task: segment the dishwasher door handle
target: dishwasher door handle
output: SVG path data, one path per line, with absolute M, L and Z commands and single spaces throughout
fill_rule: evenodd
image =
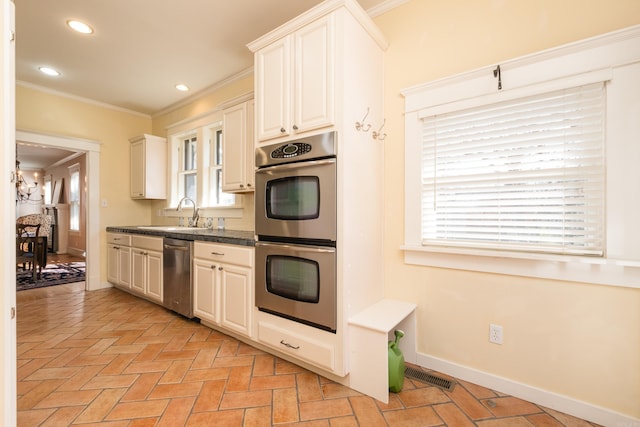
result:
M 164 248 L 166 249 L 182 251 L 189 251 L 190 248 L 187 246 L 178 246 L 174 245 L 164 244 Z

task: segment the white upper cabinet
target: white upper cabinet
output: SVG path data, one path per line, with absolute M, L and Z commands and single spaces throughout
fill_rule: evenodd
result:
M 167 146 L 166 139 L 161 137 L 146 134 L 130 139 L 130 161 L 131 199 L 166 199 L 167 191 Z
M 261 141 L 303 133 L 312 130 L 333 125 L 335 113 L 335 90 L 334 86 L 335 72 L 335 20 L 333 15 L 328 15 L 282 38 L 255 52 L 256 80 L 256 119 L 257 139 Z
M 222 139 L 223 143 L 222 190 L 226 192 L 245 192 L 254 191 L 254 101 L 250 100 L 223 110 L 223 128 Z
M 257 146 L 291 141 L 300 137 L 334 131 L 337 135 L 337 194 L 336 287 L 338 322 L 335 334 L 263 312 L 256 313 L 258 339 L 260 343 L 344 378 L 349 372 L 348 319 L 383 298 L 383 270 L 382 233 L 384 224 L 383 191 L 384 141 L 376 135 L 384 131 L 384 54 L 387 44 L 383 34 L 356 0 L 324 0 L 308 11 L 264 35 L 248 45 L 255 56 L 255 93 Z M 242 289 L 241 281 L 237 280 L 229 295 L 239 295 Z M 239 319 L 243 318 L 240 311 L 230 311 Z M 355 125 L 366 117 L 365 127 Z M 281 342 L 290 343 L 296 348 L 289 347 Z

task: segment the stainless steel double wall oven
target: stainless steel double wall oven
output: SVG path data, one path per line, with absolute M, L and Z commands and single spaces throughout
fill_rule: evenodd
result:
M 336 292 L 337 186 L 337 133 L 331 132 L 302 139 L 256 148 L 255 228 L 258 239 L 256 246 L 256 305 L 260 310 L 332 332 L 336 332 Z

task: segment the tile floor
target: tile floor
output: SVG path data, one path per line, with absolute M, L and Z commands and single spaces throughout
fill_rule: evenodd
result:
M 84 292 L 84 282 L 18 292 L 17 354 L 18 426 L 25 426 L 191 426 L 391 426 L 593 426 L 591 423 L 459 380 L 452 393 L 407 378 L 402 392 L 390 395 L 390 404 L 384 404 L 199 324 L 180 317 L 160 307 L 115 289 Z

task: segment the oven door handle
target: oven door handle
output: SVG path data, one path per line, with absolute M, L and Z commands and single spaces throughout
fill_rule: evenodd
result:
M 327 159 L 290 163 L 279 164 L 260 167 L 255 173 L 265 173 L 274 169 L 276 169 L 279 171 L 298 169 L 315 166 L 318 166 L 337 163 L 335 158 L 327 158 Z
M 256 242 L 254 247 L 277 248 L 286 249 L 303 250 L 307 252 L 322 253 L 335 253 L 335 248 L 329 247 L 325 247 L 302 245 L 292 245 L 288 244 L 274 243 Z

